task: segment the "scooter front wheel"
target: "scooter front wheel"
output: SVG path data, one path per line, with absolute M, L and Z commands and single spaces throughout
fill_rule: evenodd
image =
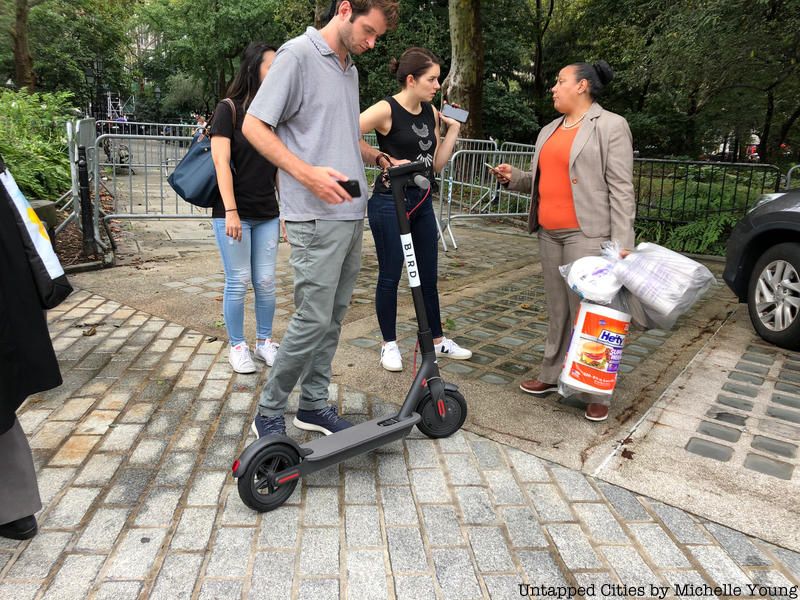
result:
M 467 414 L 467 402 L 459 392 L 446 389 L 444 397 L 439 403 L 434 403 L 431 394 L 427 393 L 416 408 L 422 419 L 417 424 L 418 429 L 429 438 L 442 438 L 447 437 L 459 430 L 465 421 Z M 440 415 L 440 411 L 444 411 L 444 419 Z
M 275 485 L 274 478 L 275 474 L 299 464 L 300 458 L 296 450 L 285 444 L 277 443 L 266 446 L 253 458 L 243 474 L 238 479 L 238 489 L 240 497 L 245 505 L 259 512 L 265 512 L 273 510 L 281 506 L 293 493 L 298 481 L 297 479 L 279 485 Z

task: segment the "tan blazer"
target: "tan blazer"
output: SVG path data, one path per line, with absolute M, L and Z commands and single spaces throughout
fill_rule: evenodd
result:
M 571 148 L 569 173 L 576 214 L 581 231 L 588 237 L 607 237 L 617 241 L 625 248 L 632 248 L 634 243 L 633 225 L 636 207 L 633 183 L 633 159 L 632 136 L 627 121 L 621 116 L 605 110 L 596 102 L 591 106 L 582 123 Z M 514 168 L 508 188 L 515 191 L 532 193 L 528 223 L 529 233 L 539 230 L 538 215 L 538 162 L 541 148 L 562 122 L 561 116 L 542 128 L 538 135 L 530 173 Z

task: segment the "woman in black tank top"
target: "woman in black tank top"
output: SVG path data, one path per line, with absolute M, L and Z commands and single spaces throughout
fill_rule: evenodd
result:
M 441 115 L 431 103 L 439 89 L 440 61 L 430 52 L 422 48 L 408 48 L 398 61 L 393 59 L 390 67 L 402 89 L 375 104 L 361 114 L 360 123 L 362 135 L 375 130 L 382 155 L 377 158 L 378 166 L 385 168 L 397 160 L 424 161 L 428 167 L 426 175 L 432 184 L 431 194 L 436 190 L 436 177 L 452 155 L 460 128 L 459 122 Z M 368 205 L 368 216 L 380 267 L 375 300 L 377 316 L 384 341 L 381 353 L 381 365 L 388 371 L 402 371 L 402 360 L 396 340 L 397 291 L 404 263 L 394 201 L 386 182 L 379 177 Z M 442 331 L 437 288 L 438 251 L 436 218 L 430 193 L 410 186 L 406 198 L 413 242 L 420 271 L 421 285 L 437 355 L 466 360 L 473 354 L 444 336 Z M 446 135 L 440 144 L 440 121 L 447 126 Z

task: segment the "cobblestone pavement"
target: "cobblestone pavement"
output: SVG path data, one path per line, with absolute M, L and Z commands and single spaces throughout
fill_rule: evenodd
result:
M 800 512 L 796 499 L 800 486 L 800 353 L 784 350 L 763 342 L 752 330 L 745 306 L 741 306 L 673 382 L 627 439 L 626 449 L 636 454 L 636 460 L 612 459 L 594 473 L 602 478 L 682 506 L 690 504 L 696 512 L 723 522 L 742 522 L 741 514 L 751 515 L 749 524 L 761 537 L 778 541 L 792 548 L 800 548 L 800 528 L 785 526 L 797 522 Z M 679 464 L 681 484 L 668 489 L 662 482 L 674 479 Z M 736 504 L 719 500 L 730 495 L 736 496 Z
M 535 263 L 538 259 L 538 247 L 531 239 L 519 244 L 519 235 L 512 238 L 515 242 L 511 252 L 508 244 L 498 243 L 498 236 L 488 237 L 474 229 L 464 228 L 459 232 L 462 239 L 462 250 L 439 251 L 439 290 L 445 291 L 459 287 L 471 279 L 486 277 L 491 273 L 502 273 L 515 266 Z M 181 277 L 177 273 L 162 285 L 166 288 L 193 297 L 199 296 L 221 301 L 224 284 L 224 275 L 220 264 L 216 273 Z M 374 304 L 375 285 L 378 277 L 378 264 L 371 235 L 366 227 L 363 240 L 364 246 L 361 269 L 353 294 L 352 304 L 357 305 Z M 288 262 L 280 257 L 288 257 L 290 250 L 288 244 L 282 243 L 279 248 L 279 259 L 276 269 L 276 287 L 278 291 L 276 317 L 291 315 L 294 309 L 291 291 L 293 287 L 293 274 Z M 406 277 L 402 276 L 399 285 L 400 298 L 410 298 Z M 193 224 L 193 229 L 208 227 L 206 223 Z M 507 228 L 508 232 L 519 233 L 517 229 Z M 209 230 L 208 241 L 214 244 Z M 133 243 L 135 238 L 128 238 L 128 244 Z M 495 227 L 495 231 L 503 231 L 503 227 Z M 472 260 L 478 256 L 481 260 Z M 251 301 L 251 293 L 247 301 Z
M 449 362 L 442 367 L 442 371 L 467 379 L 476 378 L 487 383 L 504 386 L 534 375 L 536 367 L 541 362 L 547 330 L 547 320 L 544 285 L 541 275 L 533 275 L 519 281 L 499 286 L 473 297 L 460 300 L 441 309 L 445 335 L 451 336 L 457 343 L 474 351 L 470 361 Z M 652 330 L 631 332 L 627 337 L 619 371 L 623 374 L 631 373 L 645 360 L 656 352 L 682 324 L 716 296 L 710 294 L 698 302 L 672 331 Z M 398 344 L 406 356 L 413 353 L 417 339 L 416 326 L 406 322 L 398 324 Z M 373 349 L 379 357 L 382 337 L 379 327 L 375 329 L 369 335 L 348 340 L 354 346 Z M 715 291 L 726 293 L 721 286 Z
M 305 479 L 282 509 L 258 516 L 241 504 L 228 468 L 245 443 L 257 394 L 266 374 L 231 376 L 222 343 L 179 325 L 81 290 L 48 315 L 65 385 L 29 400 L 19 416 L 33 446 L 44 505 L 39 536 L 28 542 L 0 541 L 0 598 L 338 598 L 520 598 L 520 585 L 594 585 L 595 597 L 652 596 L 651 587 L 696 584 L 727 586 L 716 597 L 743 595 L 795 597 L 800 578 L 800 555 L 750 537 L 465 431 L 438 442 L 415 436 Z M 388 404 L 355 390 L 332 386 L 331 393 L 343 413 L 365 419 L 392 410 Z M 749 590 L 752 584 L 773 588 Z

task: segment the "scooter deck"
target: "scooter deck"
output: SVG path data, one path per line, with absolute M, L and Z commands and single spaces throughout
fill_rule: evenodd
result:
M 315 470 L 363 453 L 406 436 L 410 431 L 421 419 L 420 414 L 412 413 L 410 417 L 398 421 L 396 416 L 383 416 L 354 426 L 331 435 L 315 439 L 301 446 L 305 450 L 312 451 L 304 459 L 303 463 L 320 463 L 314 465 Z

